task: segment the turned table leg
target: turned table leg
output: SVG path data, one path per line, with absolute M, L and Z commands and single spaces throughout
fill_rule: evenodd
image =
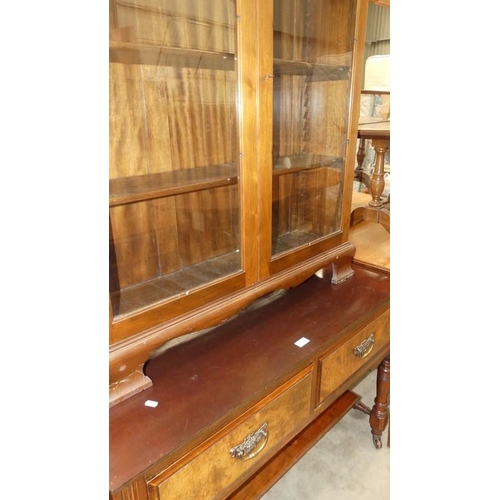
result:
M 385 138 L 372 138 L 372 142 L 376 155 L 374 170 L 371 180 L 368 183 L 372 198 L 366 206 L 356 208 L 351 212 L 350 223 L 351 227 L 361 221 L 381 223 L 388 232 L 390 232 L 390 213 L 388 209 L 389 205 L 388 200 L 383 201 L 382 196 L 385 186 L 384 172 L 385 162 L 385 156 L 389 148 L 389 140 Z M 366 177 L 366 173 L 362 173 L 363 179 Z M 359 176 L 358 166 L 355 171 Z
M 377 373 L 377 390 L 373 408 L 372 408 L 370 416 L 370 423 L 374 445 L 378 449 L 382 448 L 382 441 L 381 436 L 388 423 L 389 413 L 390 373 L 390 356 L 387 356 L 379 365 Z
M 385 156 L 389 148 L 388 141 L 384 139 L 373 139 L 372 142 L 376 155 L 376 159 L 370 187 L 371 191 L 372 199 L 369 203 L 370 206 L 375 207 L 381 207 L 383 204 L 381 197 L 385 187 L 384 171 L 385 161 Z

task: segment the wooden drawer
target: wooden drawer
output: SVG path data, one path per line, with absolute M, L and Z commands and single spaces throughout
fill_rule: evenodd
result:
M 219 432 L 212 438 L 153 478 L 148 481 L 149 498 L 156 500 L 206 500 L 220 498 L 220 494 L 252 467 L 263 464 L 270 456 L 270 452 L 275 445 L 294 431 L 310 414 L 312 382 L 311 365 Z
M 320 403 L 326 398 L 345 381 L 368 361 L 378 352 L 389 343 L 390 337 L 390 310 L 387 311 L 344 343 L 333 350 L 320 359 L 320 371 L 321 375 L 320 396 Z

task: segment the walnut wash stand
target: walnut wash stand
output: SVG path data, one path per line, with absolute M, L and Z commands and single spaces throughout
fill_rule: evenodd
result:
M 336 423 L 354 406 L 369 412 L 374 444 L 380 448 L 382 433 L 388 421 L 389 367 L 389 276 L 354 266 L 354 276 L 337 286 L 330 282 L 331 276 L 314 276 L 296 288 L 276 293 L 254 304 L 232 319 L 199 337 L 175 346 L 153 360 L 146 366 L 146 371 L 154 385 L 110 410 L 110 494 L 113 499 L 249 499 L 259 498 Z M 372 410 L 360 402 L 360 397 L 349 390 L 371 370 L 378 366 L 378 393 Z

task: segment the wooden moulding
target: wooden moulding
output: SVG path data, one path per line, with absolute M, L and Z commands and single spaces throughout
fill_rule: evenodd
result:
M 143 366 L 141 365 L 123 380 L 113 386 L 113 404 L 116 404 L 152 386 L 152 382 L 150 378 L 145 375 L 143 371 Z
M 352 243 L 346 242 L 333 250 L 321 254 L 315 258 L 278 273 L 268 279 L 250 287 L 196 309 L 181 317 L 172 320 L 160 326 L 141 333 L 131 338 L 110 346 L 109 363 L 109 402 L 111 407 L 151 386 L 152 382 L 143 372 L 144 366 L 153 353 L 168 342 L 189 334 L 195 335 L 201 331 L 216 326 L 236 314 L 244 307 L 259 298 L 278 289 L 295 287 L 310 277 L 320 269 L 327 269 L 330 265 L 333 269 L 332 279 L 336 283 L 341 283 L 353 275 L 351 264 L 354 256 L 355 249 Z

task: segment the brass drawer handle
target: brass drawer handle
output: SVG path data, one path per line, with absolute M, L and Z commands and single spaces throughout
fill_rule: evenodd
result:
M 253 458 L 261 452 L 267 443 L 268 435 L 267 428 L 268 424 L 266 421 L 258 430 L 248 435 L 242 443 L 231 448 L 229 451 L 232 457 L 242 460 L 248 460 Z
M 374 333 L 372 333 L 369 337 L 365 339 L 357 346 L 353 349 L 354 355 L 358 357 L 363 358 L 367 356 L 372 351 L 375 341 L 374 337 Z

